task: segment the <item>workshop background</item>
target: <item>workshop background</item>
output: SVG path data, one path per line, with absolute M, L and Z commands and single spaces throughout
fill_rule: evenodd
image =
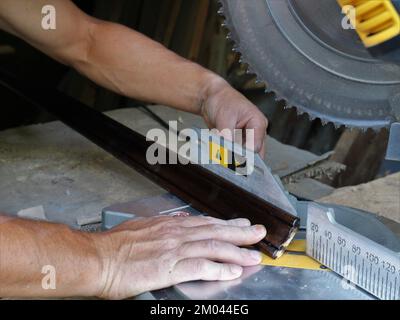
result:
M 320 155 L 335 151 L 329 158 L 331 162 L 343 164 L 346 168 L 329 177 L 322 175 L 313 178 L 335 188 L 352 185 L 358 185 L 400 170 L 398 165 L 384 161 L 384 157 L 389 133 L 385 130 L 378 132 L 370 130 L 364 132 L 342 128 L 336 128 L 331 124 L 323 125 L 320 120 L 309 121 L 308 115 L 298 115 L 295 109 L 285 109 L 284 102 L 275 100 L 274 94 L 264 94 L 264 85 L 256 84 L 255 76 L 246 72 L 246 66 L 239 62 L 240 55 L 232 50 L 234 45 L 227 38 L 228 31 L 222 26 L 223 18 L 217 14 L 219 3 L 215 0 L 118 0 L 114 1 L 100 0 L 73 1 L 88 13 L 102 19 L 118 22 L 135 29 L 160 42 L 177 53 L 210 69 L 226 78 L 233 86 L 242 92 L 261 108 L 270 120 L 269 135 L 281 142 Z M 72 70 L 48 58 L 20 40 L 8 34 L 0 33 L 0 68 L 27 80 L 58 88 L 98 110 L 105 111 L 143 105 L 140 101 L 132 101 L 99 87 Z M 2 99 L 2 115 L 0 119 L 0 130 L 31 124 L 46 122 L 54 119 L 45 114 L 26 107 L 23 102 L 8 93 L 0 92 Z

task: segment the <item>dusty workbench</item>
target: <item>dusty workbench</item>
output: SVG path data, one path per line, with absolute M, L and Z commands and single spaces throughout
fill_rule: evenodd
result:
M 7 130 L 0 133 L 0 206 L 0 211 L 10 214 L 15 214 L 23 209 L 41 206 L 48 220 L 65 223 L 75 227 L 98 221 L 103 208 L 115 203 L 125 202 L 161 194 L 165 191 L 84 138 L 60 122 L 53 122 L 45 124 L 34 125 Z M 273 172 L 283 178 L 296 174 L 305 168 L 325 161 L 329 155 L 318 156 L 280 143 L 270 137 L 267 143 L 267 153 L 266 160 Z M 150 129 L 162 126 L 150 116 L 147 111 L 139 108 L 113 110 L 107 115 L 145 135 Z M 162 106 L 150 106 L 151 110 L 166 121 L 177 119 L 182 127 L 205 127 L 200 117 L 178 111 Z M 320 196 L 329 195 L 334 189 L 327 187 L 318 190 Z M 330 170 L 336 170 L 335 164 Z

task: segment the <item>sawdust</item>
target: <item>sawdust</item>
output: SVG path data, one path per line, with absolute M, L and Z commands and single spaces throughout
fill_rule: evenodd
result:
M 319 200 L 317 202 L 330 203 L 344 205 L 363 210 L 368 211 L 400 223 L 400 173 L 398 173 L 362 185 L 342 188 L 335 191 L 330 195 Z

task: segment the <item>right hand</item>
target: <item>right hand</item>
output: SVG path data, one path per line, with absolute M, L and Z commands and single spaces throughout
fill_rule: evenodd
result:
M 262 240 L 267 234 L 264 226 L 250 226 L 250 222 L 246 219 L 238 219 L 227 221 L 202 216 L 198 217 L 190 216 L 188 217 L 156 217 L 129 221 L 109 231 L 99 234 L 93 235 L 101 260 L 102 271 L 96 295 L 102 298 L 119 299 L 131 297 L 149 291 L 164 288 L 187 281 L 202 280 L 212 281 L 217 280 L 232 280 L 241 276 L 243 270 L 241 266 L 249 266 L 258 265 L 261 261 L 261 255 L 258 251 L 245 249 L 240 247 L 254 244 Z

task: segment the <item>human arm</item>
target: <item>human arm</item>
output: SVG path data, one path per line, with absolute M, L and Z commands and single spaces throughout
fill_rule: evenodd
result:
M 1 0 L 0 5 L 0 27 L 23 39 L 55 59 L 74 68 L 98 84 L 125 96 L 170 106 L 182 110 L 201 115 L 210 128 L 225 129 L 253 129 L 255 137 L 254 149 L 262 155 L 266 134 L 267 120 L 259 110 L 240 93 L 232 88 L 224 79 L 204 68 L 175 54 L 156 42 L 133 30 L 121 25 L 96 19 L 85 14 L 69 0 L 39 0 L 35 1 L 25 0 Z M 50 4 L 54 6 L 57 14 L 56 30 L 44 30 L 41 25 L 42 7 Z

